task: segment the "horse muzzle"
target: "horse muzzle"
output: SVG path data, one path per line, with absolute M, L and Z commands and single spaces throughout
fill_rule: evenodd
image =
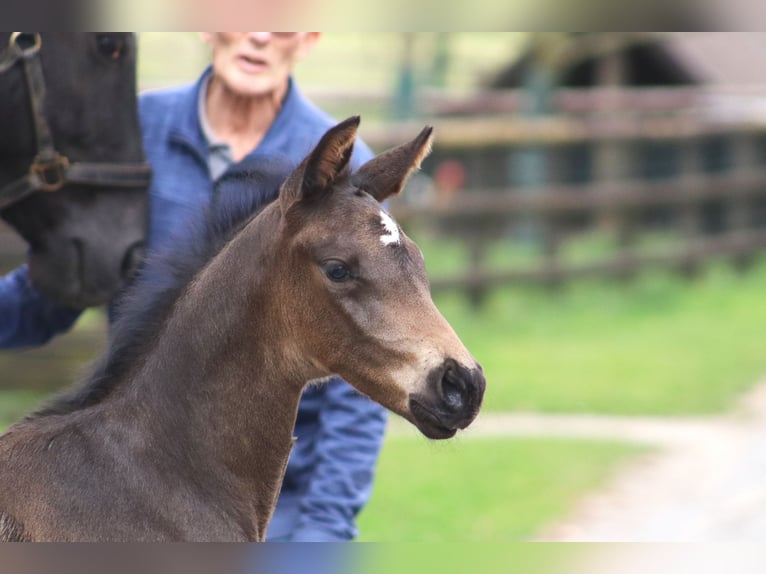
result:
M 449 358 L 441 365 L 430 372 L 427 378 L 425 392 L 410 396 L 409 407 L 413 424 L 427 437 L 433 439 L 444 439 L 453 437 L 457 431 L 468 427 L 478 415 L 483 399 L 486 383 L 481 366 L 477 364 L 472 367 L 466 367 Z
M 144 253 L 143 241 L 138 240 L 128 243 L 113 242 L 108 248 L 95 249 L 84 240 L 75 238 L 44 250 L 34 250 L 30 252 L 28 261 L 32 284 L 48 298 L 55 303 L 69 307 L 82 309 L 107 303 L 131 280 L 140 264 Z

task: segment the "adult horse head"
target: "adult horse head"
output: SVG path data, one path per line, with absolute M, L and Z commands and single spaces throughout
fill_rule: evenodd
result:
M 28 264 L 32 283 L 55 302 L 75 307 L 98 305 L 110 299 L 132 273 L 142 255 L 147 223 L 149 169 L 144 163 L 137 112 L 135 74 L 135 38 L 129 33 L 17 33 L 0 34 L 5 47 L 0 47 L 0 169 L 0 214 L 29 244 Z

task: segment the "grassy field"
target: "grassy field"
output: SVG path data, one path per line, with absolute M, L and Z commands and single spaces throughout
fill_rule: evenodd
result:
M 597 487 L 624 461 L 642 451 L 636 447 L 605 442 L 537 439 L 473 439 L 444 443 L 433 443 L 419 437 L 392 436 L 387 439 L 379 464 L 376 487 L 372 500 L 360 517 L 361 540 L 397 542 L 435 542 L 477 540 L 488 541 L 528 539 L 552 519 L 559 518 L 584 493 Z
M 463 574 L 471 572 L 484 574 L 581 574 L 586 572 L 592 574 L 592 569 L 588 569 L 588 556 L 594 553 L 593 549 L 580 545 L 557 543 L 535 544 L 507 542 L 469 542 L 463 543 L 451 541 L 438 543 L 396 543 L 352 546 L 350 551 L 356 555 L 352 565 L 357 566 L 336 572 L 361 572 L 372 574 L 419 574 L 435 572 L 442 574 Z

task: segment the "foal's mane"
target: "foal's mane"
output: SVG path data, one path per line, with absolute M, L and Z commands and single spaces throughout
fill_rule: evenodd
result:
M 63 392 L 27 418 L 67 414 L 101 402 L 123 379 L 153 344 L 176 301 L 199 271 L 260 211 L 278 196 L 279 187 L 293 169 L 292 165 L 280 159 L 248 158 L 225 173 L 216 185 L 210 206 L 186 223 L 176 241 L 170 241 L 167 248 L 151 253 L 146 259 L 136 279 L 117 305 L 118 319 L 111 328 L 108 349 L 95 364 L 90 374 L 81 385 Z

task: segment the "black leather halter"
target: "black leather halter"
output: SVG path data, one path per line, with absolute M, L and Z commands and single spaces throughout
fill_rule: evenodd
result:
M 98 163 L 78 162 L 71 163 L 67 157 L 56 151 L 51 133 L 44 112 L 44 107 L 46 88 L 39 54 L 42 43 L 40 34 L 13 32 L 10 37 L 8 47 L 0 53 L 0 75 L 7 71 L 20 61 L 24 64 L 37 142 L 37 153 L 26 175 L 0 188 L 0 209 L 4 209 L 35 192 L 56 192 L 68 183 L 111 188 L 138 188 L 147 187 L 151 178 L 151 169 L 147 163 L 116 163 L 102 162 Z

